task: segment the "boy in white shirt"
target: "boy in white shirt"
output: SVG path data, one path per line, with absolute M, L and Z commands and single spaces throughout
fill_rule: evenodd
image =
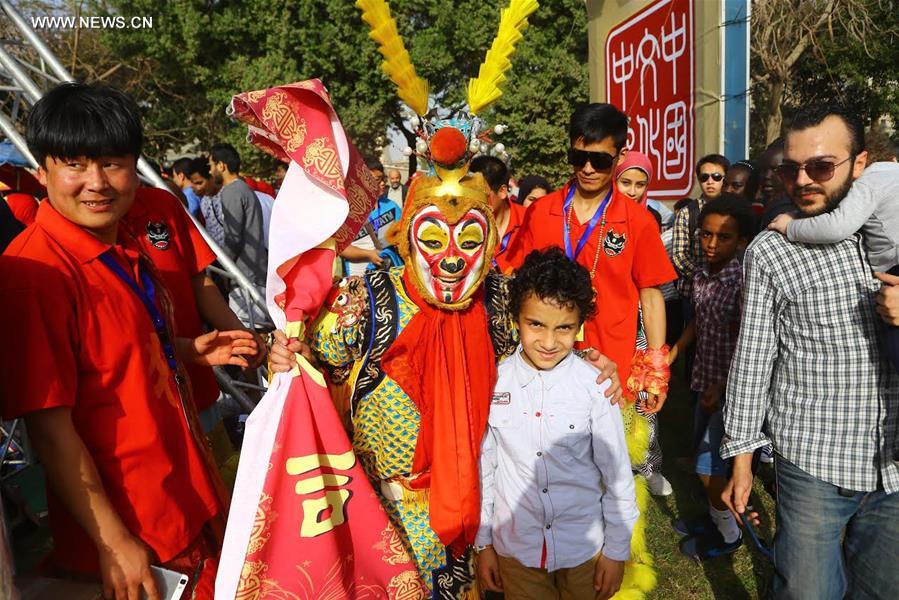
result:
M 516 318 L 521 344 L 516 354 L 500 364 L 481 455 L 481 524 L 475 541 L 479 551 L 478 576 L 483 589 L 504 592 L 506 599 L 606 599 L 618 592 L 630 550 L 631 535 L 638 516 L 634 485 L 620 410 L 603 398 L 604 387 L 596 385 L 597 370 L 571 352 L 579 329 L 594 310 L 594 293 L 587 269 L 573 262 L 558 247 L 530 253 L 510 286 L 511 312 Z

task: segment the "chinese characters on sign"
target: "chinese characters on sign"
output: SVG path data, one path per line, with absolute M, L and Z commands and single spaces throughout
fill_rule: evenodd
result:
M 630 118 L 627 147 L 644 152 L 653 161 L 655 171 L 649 196 L 656 199 L 678 199 L 688 193 L 692 186 L 692 166 L 694 159 L 694 29 L 692 0 L 658 0 L 611 30 L 606 41 L 605 52 L 607 101 L 621 108 Z
M 304 498 L 302 502 L 303 518 L 300 529 L 300 537 L 315 537 L 327 532 L 344 523 L 346 519 L 345 506 L 350 497 L 350 491 L 344 488 L 351 480 L 350 476 L 337 473 L 322 472 L 317 474 L 309 473 L 326 467 L 334 471 L 348 472 L 355 463 L 355 457 L 352 451 L 341 454 L 315 454 L 287 459 L 285 466 L 288 475 L 303 476 L 295 485 L 295 493 Z

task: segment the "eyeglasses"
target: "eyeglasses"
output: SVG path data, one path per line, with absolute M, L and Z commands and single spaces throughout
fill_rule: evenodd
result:
M 699 182 L 704 183 L 710 178 L 716 182 L 721 182 L 724 178 L 724 174 L 717 172 L 712 173 L 699 173 L 698 178 Z
M 829 180 L 833 178 L 836 167 L 855 158 L 850 155 L 847 159 L 837 162 L 826 160 L 812 160 L 803 164 L 799 164 L 794 162 L 784 162 L 775 169 L 781 179 L 785 183 L 795 183 L 801 170 L 805 170 L 808 177 L 817 183 L 821 183 Z
M 600 171 L 611 169 L 615 159 L 619 154 L 613 155 L 606 152 L 598 151 L 589 151 L 572 148 L 568 149 L 568 162 L 573 166 L 579 168 L 584 167 L 589 160 L 593 168 Z

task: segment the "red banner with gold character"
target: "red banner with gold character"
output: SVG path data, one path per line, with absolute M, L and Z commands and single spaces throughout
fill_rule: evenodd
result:
M 428 596 L 416 569 L 360 465 L 330 397 L 323 375 L 301 356 L 294 372 L 278 374 L 247 422 L 216 587 L 216 599 L 261 600 L 366 600 L 370 599 L 413 600 Z M 321 82 L 311 81 L 238 95 L 232 101 L 232 114 L 249 124 L 250 140 L 274 155 L 291 162 L 272 211 L 266 298 L 273 321 L 291 337 L 302 337 L 305 321 L 316 316 L 331 286 L 332 263 L 338 250 L 355 236 L 375 201 L 377 185 L 342 129 Z

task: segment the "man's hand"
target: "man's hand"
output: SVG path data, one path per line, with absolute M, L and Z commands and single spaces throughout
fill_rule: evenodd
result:
M 280 329 L 273 332 L 275 340 L 271 346 L 270 355 L 270 367 L 273 372 L 290 372 L 297 364 L 295 353 L 299 353 L 314 365 L 316 361 L 308 344 L 296 339 L 289 339 Z
M 770 222 L 767 228 L 771 230 L 775 230 L 783 235 L 787 236 L 787 228 L 789 224 L 795 218 L 788 214 L 780 214 Z
M 220 331 L 214 330 L 194 339 L 189 351 L 187 359 L 197 364 L 208 366 L 233 365 L 246 368 L 250 366 L 246 357 L 251 357 L 259 354 L 259 347 L 253 333 L 243 330 Z
M 259 367 L 267 356 L 267 347 L 264 339 L 258 332 L 250 331 L 256 344 L 258 351 L 256 354 L 248 357 L 248 361 L 250 369 L 255 369 Z
M 481 588 L 486 590 L 503 593 L 503 588 L 499 570 L 498 557 L 492 546 L 488 546 L 483 550 L 479 551 L 477 557 L 477 574 L 479 583 Z
M 113 546 L 99 547 L 99 564 L 104 593 L 104 597 L 108 600 L 138 600 L 142 588 L 150 600 L 161 600 L 160 595 L 150 569 L 151 559 L 150 553 L 144 544 L 139 540 L 130 535 L 126 535 Z
M 745 513 L 753 483 L 753 477 L 751 469 L 752 453 L 737 455 L 733 462 L 733 473 L 722 495 L 722 500 L 735 517 L 738 523 L 742 522 L 741 516 Z M 758 512 L 752 512 L 745 516 L 755 525 L 759 525 Z
M 876 311 L 886 323 L 895 326 L 899 326 L 899 276 L 879 272 L 874 275 L 883 282 L 881 288 L 876 297 Z
M 608 390 L 604 393 L 612 405 L 616 404 L 622 399 L 622 390 L 617 370 L 617 367 L 615 363 L 595 349 L 590 349 L 586 355 L 586 360 L 599 370 L 600 372 L 595 383 L 600 384 L 607 380 L 611 381 Z
M 667 393 L 655 395 L 647 392 L 647 396 L 642 405 L 643 412 L 646 414 L 653 414 L 657 413 L 662 409 L 667 398 Z
M 385 259 L 379 254 L 378 250 L 369 250 L 367 253 L 368 261 L 375 265 L 377 267 L 381 267 Z
M 598 558 L 596 564 L 594 578 L 595 600 L 607 600 L 616 594 L 619 590 L 622 583 L 625 561 L 619 561 L 608 558 L 601 554 Z

